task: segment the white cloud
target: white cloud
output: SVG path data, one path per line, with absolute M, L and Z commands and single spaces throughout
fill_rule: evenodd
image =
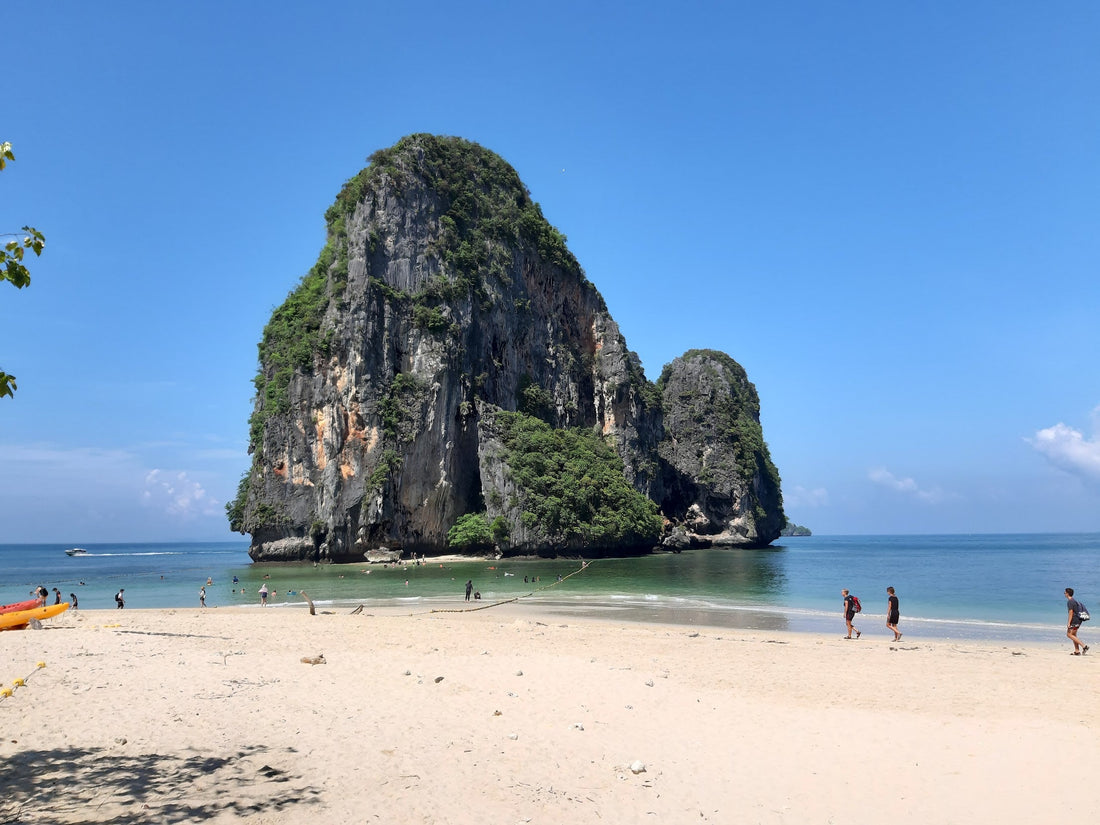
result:
M 1089 481 L 1100 481 L 1100 439 L 1095 435 L 1091 438 L 1086 438 L 1083 433 L 1059 421 L 1054 426 L 1037 431 L 1034 436 L 1025 440 L 1055 467 Z M 1100 430 L 1100 406 L 1092 411 L 1094 433 Z
M 920 487 L 914 479 L 909 477 L 899 478 L 885 468 L 874 468 L 869 471 L 868 476 L 870 480 L 888 489 L 904 494 L 913 496 L 928 503 L 938 503 L 943 497 L 943 492 L 938 488 L 924 489 Z
M 144 444 L 121 447 L 67 447 L 50 442 L 6 443 L 0 437 L 0 508 L 8 541 L 84 542 L 187 539 L 221 540 L 227 531 L 223 490 L 213 497 L 204 487 L 217 484 L 228 475 L 238 475 L 224 468 L 225 462 L 205 463 L 190 450 L 177 465 L 172 457 L 160 456 L 147 460 Z M 162 468 L 186 466 L 186 472 Z
M 791 491 L 784 491 L 784 507 L 796 507 L 813 508 L 827 506 L 829 502 L 829 495 L 827 490 L 821 487 L 809 489 L 797 484 Z
M 171 472 L 154 469 L 145 476 L 145 487 L 142 498 L 144 504 L 161 509 L 172 516 L 184 519 L 189 519 L 201 516 L 220 515 L 223 505 L 210 497 L 199 483 L 191 480 L 185 471 Z

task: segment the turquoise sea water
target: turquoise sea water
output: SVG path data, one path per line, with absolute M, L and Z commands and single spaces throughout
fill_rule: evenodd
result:
M 1029 534 L 1023 535 L 869 536 L 819 536 L 787 539 L 767 550 L 710 550 L 593 561 L 579 574 L 580 561 L 566 560 L 428 562 L 421 566 L 251 564 L 244 541 L 195 544 L 86 544 L 89 556 L 67 557 L 64 544 L 0 545 L 0 604 L 24 600 L 36 584 L 59 589 L 65 601 L 75 592 L 82 608 L 114 608 L 113 593 L 124 586 L 128 608 L 198 607 L 198 589 L 209 579 L 206 605 L 257 605 L 260 584 L 267 582 L 274 605 L 302 606 L 298 591 L 306 590 L 319 607 L 348 608 L 358 604 L 408 608 L 410 613 L 461 603 L 465 580 L 472 579 L 485 603 L 514 597 L 560 614 L 584 614 L 624 620 L 667 621 L 777 630 L 842 632 L 840 589 L 847 587 L 861 599 L 865 610 L 855 623 L 872 636 L 885 635 L 885 586 L 894 585 L 902 602 L 902 629 L 908 638 L 933 637 L 1019 641 L 1059 640 L 1065 620 L 1063 589 L 1071 585 L 1087 605 L 1100 604 L 1100 534 Z

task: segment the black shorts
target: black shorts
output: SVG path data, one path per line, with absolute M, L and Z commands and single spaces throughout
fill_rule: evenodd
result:
M 887 618 L 887 624 L 891 624 L 895 625 L 899 622 L 900 614 L 896 613 L 890 613 Z

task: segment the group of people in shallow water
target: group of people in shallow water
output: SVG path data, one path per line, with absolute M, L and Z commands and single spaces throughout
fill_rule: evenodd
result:
M 1072 655 L 1082 655 L 1088 652 L 1089 646 L 1078 638 L 1077 633 L 1082 624 L 1090 618 L 1087 608 L 1074 597 L 1074 588 L 1066 588 L 1064 594 L 1067 601 L 1068 612 L 1066 636 L 1072 641 L 1074 648 Z M 847 631 L 846 639 L 860 638 L 862 632 L 853 625 L 854 616 L 862 610 L 859 599 L 844 588 L 841 592 L 843 599 L 843 610 Z M 890 586 L 886 588 L 887 594 L 886 627 L 893 632 L 895 642 L 902 638 L 902 633 L 897 629 L 900 618 L 900 605 L 894 587 Z

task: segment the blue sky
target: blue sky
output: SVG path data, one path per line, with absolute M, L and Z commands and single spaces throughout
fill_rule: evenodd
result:
M 17 159 L 0 174 L 0 232 L 32 224 L 48 238 L 26 290 L 0 283 L 0 369 L 18 376 L 16 398 L 0 400 L 0 542 L 230 539 L 223 509 L 249 464 L 246 447 L 258 342 L 267 318 L 315 260 L 324 240 L 323 212 L 370 153 L 416 131 L 465 136 L 510 161 L 603 295 L 650 378 L 687 348 L 720 348 L 744 365 L 761 395 L 764 434 L 782 476 L 788 516 L 820 533 L 1099 531 L 1100 500 L 1100 5 L 1081 3 L 613 3 L 83 3 L 62 1 L 5 5 L 5 104 L 0 140 L 12 141 Z

